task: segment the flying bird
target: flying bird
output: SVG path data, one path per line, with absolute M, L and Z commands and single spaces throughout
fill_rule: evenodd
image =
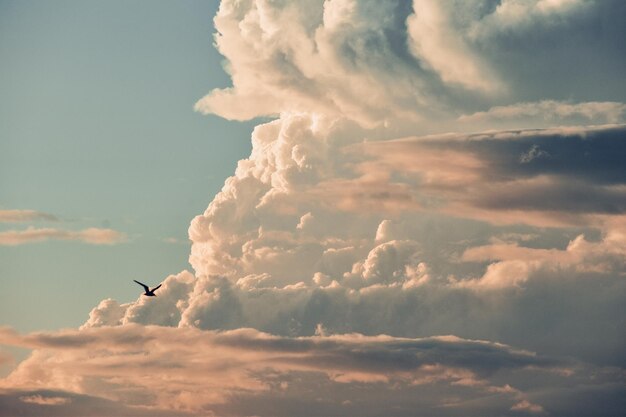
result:
M 143 287 L 145 291 L 144 296 L 156 296 L 155 291 L 160 288 L 162 284 L 160 284 L 156 287 L 152 289 L 151 289 L 146 285 L 136 280 L 132 280 Z

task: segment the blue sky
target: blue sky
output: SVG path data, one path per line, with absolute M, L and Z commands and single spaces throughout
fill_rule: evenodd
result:
M 193 104 L 209 89 L 227 86 L 231 82 L 222 68 L 222 58 L 213 47 L 211 18 L 218 6 L 214 2 L 190 1 L 177 4 L 166 1 L 151 2 L 148 8 L 143 2 L 99 1 L 22 2 L 5 0 L 0 5 L 0 203 L 1 209 L 29 209 L 54 214 L 61 222 L 32 224 L 75 230 L 91 227 L 109 227 L 129 235 L 127 243 L 111 246 L 87 245 L 75 242 L 54 241 L 0 248 L 0 277 L 2 281 L 1 322 L 25 330 L 75 326 L 84 321 L 91 306 L 105 296 L 128 300 L 135 296 L 134 278 L 151 282 L 188 267 L 187 227 L 190 219 L 203 210 L 234 169 L 237 160 L 248 155 L 251 123 L 228 122 L 213 116 L 203 116 L 193 111 Z M 27 224 L 1 224 L 2 230 L 27 228 Z M 163 242 L 168 238 L 178 239 L 178 244 Z M 37 309 L 23 307 L 37 304 Z

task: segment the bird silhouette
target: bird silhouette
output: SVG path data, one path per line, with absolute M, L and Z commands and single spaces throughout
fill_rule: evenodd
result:
M 152 289 L 151 289 L 146 285 L 136 280 L 132 280 L 143 287 L 145 291 L 144 296 L 155 296 L 157 295 L 153 292 L 160 288 L 162 284 L 160 284 L 156 287 Z

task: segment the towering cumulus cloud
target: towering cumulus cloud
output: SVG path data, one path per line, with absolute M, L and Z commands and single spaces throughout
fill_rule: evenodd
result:
M 7 328 L 0 331 L 0 342 L 35 350 L 1 383 L 3 403 L 16 415 L 90 415 L 85 404 L 94 404 L 92 415 L 448 415 L 617 415 L 625 410 L 626 194 L 626 130 L 623 41 L 625 9 L 620 2 L 562 1 L 302 1 L 223 1 L 215 18 L 217 47 L 225 57 L 233 86 L 211 92 L 196 104 L 197 111 L 239 120 L 268 115 L 274 119 L 253 129 L 251 155 L 242 161 L 204 212 L 193 219 L 189 228 L 192 272 L 184 271 L 166 278 L 158 296 L 124 304 L 108 298 L 93 309 L 82 328 L 20 335 Z

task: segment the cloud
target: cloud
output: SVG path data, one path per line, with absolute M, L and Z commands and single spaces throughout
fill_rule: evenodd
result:
M 550 154 L 544 150 L 540 149 L 538 145 L 533 145 L 529 150 L 521 155 L 519 159 L 520 163 L 529 163 L 533 160 L 539 158 L 549 158 Z
M 439 2 L 428 0 L 414 0 L 414 13 L 407 18 L 407 28 L 409 36 L 409 48 L 418 60 L 421 60 L 438 73 L 442 80 L 447 83 L 458 84 L 468 89 L 492 93 L 501 88 L 500 81 L 494 79 L 494 76 L 464 42 L 462 34 L 455 30 L 455 26 L 450 19 L 451 11 Z
M 509 127 L 532 127 L 531 122 L 538 121 L 545 127 L 591 120 L 595 123 L 624 122 L 623 103 L 626 92 L 605 87 L 621 84 L 621 27 L 622 8 L 615 2 L 554 1 L 438 2 L 429 0 L 370 2 L 332 0 L 304 5 L 281 2 L 253 1 L 243 2 L 223 1 L 214 20 L 217 31 L 216 46 L 229 62 L 225 67 L 232 77 L 233 87 L 213 90 L 196 104 L 196 110 L 238 120 L 264 116 L 275 117 L 286 112 L 303 112 L 348 119 L 368 127 L 376 126 L 404 134 L 447 131 L 490 128 L 488 121 L 516 116 L 516 122 L 508 121 Z M 581 54 L 588 56 L 586 67 L 579 66 Z
M 26 230 L 11 230 L 0 232 L 0 245 L 12 246 L 38 242 L 49 240 L 58 240 L 77 241 L 90 244 L 99 245 L 110 245 L 124 242 L 127 238 L 125 234 L 111 229 L 95 228 L 89 228 L 79 231 L 70 231 L 61 229 L 28 227 Z
M 544 413 L 544 408 L 539 405 L 531 403 L 527 400 L 523 400 L 518 403 L 512 406 L 511 409 L 513 411 L 525 411 L 533 414 L 540 413 Z
M 617 365 L 623 358 L 623 344 L 610 317 L 619 316 L 623 298 L 623 256 L 618 250 L 623 229 L 622 189 L 625 180 L 620 158 L 624 126 L 612 126 L 437 135 L 388 141 L 363 141 L 363 130 L 322 116 L 293 113 L 254 128 L 252 155 L 242 161 L 204 213 L 194 218 L 189 229 L 192 271 L 166 277 L 157 299 L 140 298 L 127 304 L 107 299 L 93 309 L 84 328 L 135 323 L 216 330 L 249 327 L 285 337 L 311 336 L 320 325 L 330 333 L 390 334 L 397 337 L 423 337 L 439 333 L 497 341 L 556 356 L 573 356 L 596 364 Z M 481 248 L 498 245 L 493 236 L 526 236 L 517 246 L 524 256 L 469 258 Z M 581 235 L 576 247 L 567 245 Z
M 295 336 L 312 335 L 320 323 L 331 332 L 387 333 L 407 338 L 442 333 L 496 340 L 559 355 L 582 355 L 586 360 L 615 364 L 621 360 L 620 343 L 606 318 L 619 314 L 622 287 L 623 257 L 618 248 L 624 222 L 624 173 L 621 162 L 623 126 L 580 127 L 440 135 L 358 143 L 362 131 L 306 114 L 289 114 L 254 129 L 252 156 L 242 161 L 204 213 L 193 220 L 188 231 L 192 244 L 190 262 L 198 279 L 187 283 L 166 309 L 140 313 L 147 304 L 141 301 L 122 321 L 155 324 L 180 325 L 211 329 L 250 327 L 275 334 Z M 506 259 L 471 258 L 464 254 L 495 243 L 493 236 L 526 236 L 527 257 Z M 560 311 L 548 322 L 519 320 L 554 308 Z M 604 284 L 596 288 L 589 274 Z M 561 254 L 552 263 L 548 259 L 553 253 Z M 599 308 L 592 300 L 604 300 Z M 561 294 L 571 294 L 566 302 Z M 549 342 L 557 336 L 561 343 Z
M 161 239 L 162 242 L 172 244 L 187 244 L 187 241 L 179 239 L 179 238 L 172 237 L 169 237 Z
M 90 244 L 99 245 L 110 245 L 120 243 L 126 241 L 127 237 L 124 233 L 110 229 L 104 228 L 89 228 L 78 231 L 73 231 L 50 227 L 40 228 L 32 226 L 28 226 L 25 230 L 8 230 L 0 231 L 0 245 L 13 246 L 50 240 L 56 240 L 77 241 Z M 33 210 L 0 210 L 0 223 L 17 223 L 41 221 L 52 222 L 58 222 L 59 218 L 51 214 L 46 213 Z
M 16 223 L 36 221 L 50 221 L 54 222 L 59 220 L 57 217 L 51 214 L 33 210 L 0 210 L 0 223 Z
M 175 275 L 170 275 L 163 281 L 158 295 L 154 300 L 150 298 L 141 296 L 137 302 L 119 305 L 112 300 L 107 303 L 92 310 L 89 320 L 85 323 L 85 327 L 107 324 L 108 325 L 131 322 L 151 322 L 163 325 L 176 326 L 181 320 L 181 315 L 188 306 L 189 296 L 195 284 L 195 278 L 189 271 L 183 271 Z
M 599 225 L 602 217 L 623 215 L 626 209 L 626 177 L 615 155 L 622 153 L 625 145 L 622 139 L 623 125 L 597 127 L 489 132 L 468 135 L 454 134 L 380 142 L 371 142 L 354 148 L 355 155 L 365 153 L 371 156 L 362 162 L 359 170 L 369 177 L 387 172 L 389 185 L 408 187 L 410 199 L 421 204 L 424 209 L 499 223 L 524 223 L 539 226 L 552 226 L 591 224 Z
M 538 264 L 566 269 L 571 269 L 581 272 L 605 272 L 623 273 L 626 268 L 626 251 L 624 247 L 626 240 L 626 235 L 623 230 L 613 230 L 599 241 L 587 241 L 583 234 L 570 241 L 564 250 L 522 247 L 515 243 L 498 242 L 490 245 L 469 248 L 463 254 L 463 259 L 467 261 L 488 261 L 493 260 L 534 262 Z
M 347 282 L 329 277 L 315 285 L 292 285 L 281 288 L 259 285 L 256 289 L 241 282 L 234 285 L 223 279 L 198 279 L 192 292 L 176 304 L 182 311 L 173 315 L 167 311 L 175 306 L 150 306 L 139 303 L 120 320 L 126 323 L 163 324 L 213 329 L 233 329 L 251 327 L 286 336 L 314 335 L 320 323 L 330 333 L 355 331 L 372 335 L 384 333 L 407 337 L 446 333 L 495 339 L 551 354 L 578 356 L 595 363 L 616 364 L 623 360 L 620 337 L 614 330 L 614 322 L 606 318 L 619 315 L 624 287 L 623 278 L 614 274 L 581 272 L 548 264 L 543 268 L 530 268 L 522 261 L 502 261 L 503 265 L 515 262 L 526 268 L 516 286 L 475 286 L 472 276 L 457 276 L 458 280 L 449 282 L 437 269 L 424 271 L 419 264 L 388 285 L 375 284 L 355 290 Z M 90 321 L 86 326 L 116 325 L 120 322 L 119 315 L 112 323 Z M 549 315 L 538 323 L 523 318 Z M 475 291 L 483 288 L 501 291 Z M 98 307 L 90 316 L 99 315 Z M 499 267 L 494 273 L 507 271 Z M 171 319 L 180 315 L 179 323 Z
M 496 36 L 504 32 L 515 32 L 522 33 L 534 29 L 538 26 L 544 28 L 552 26 L 565 26 L 575 15 L 584 13 L 592 7 L 589 3 L 581 0 L 539 0 L 531 1 L 503 0 L 496 6 L 494 11 L 486 16 L 477 24 L 473 26 L 472 31 L 473 36 L 486 37 Z
M 5 352 L 1 352 L 0 350 L 0 365 L 3 365 L 12 361 L 13 361 L 13 357 L 9 354 Z
M 596 125 L 622 123 L 626 122 L 626 104 L 618 102 L 590 102 L 574 103 L 551 100 L 520 103 L 504 106 L 496 106 L 487 110 L 459 117 L 461 124 L 471 127 L 489 126 L 493 129 L 518 128 L 531 125 L 535 128 L 546 127 L 557 124 L 572 124 L 585 125 L 592 124 Z
M 45 397 L 39 394 L 35 395 L 25 396 L 19 397 L 22 402 L 27 403 L 43 405 L 62 405 L 71 402 L 71 399 L 66 397 L 48 396 Z
M 33 414 L 36 406 L 76 413 L 78 399 L 126 414 L 257 415 L 410 415 L 514 415 L 518 414 L 589 415 L 599 409 L 619 412 L 623 408 L 625 348 L 621 330 L 625 288 L 626 182 L 623 114 L 621 20 L 605 3 L 566 1 L 514 2 L 349 1 L 295 2 L 223 1 L 215 19 L 217 43 L 234 86 L 212 91 L 196 104 L 196 110 L 238 120 L 262 116 L 277 117 L 253 129 L 251 156 L 242 160 L 204 212 L 193 219 L 189 227 L 191 271 L 167 276 L 156 298 L 141 297 L 125 304 L 108 298 L 93 308 L 82 328 L 22 335 L 9 329 L 0 330 L 0 342 L 35 349 L 1 384 L 12 403 Z M 9 242 L 53 238 L 88 240 L 81 232 L 31 228 L 0 233 Z M 65 404 L 33 404 L 18 398 L 72 398 Z
M 626 229 L 613 229 L 600 240 L 591 242 L 585 239 L 584 235 L 580 235 L 570 242 L 564 250 L 522 247 L 515 243 L 497 241 L 489 245 L 469 248 L 462 255 L 463 260 L 473 262 L 499 261 L 490 264 L 482 278 L 460 282 L 459 285 L 480 289 L 499 289 L 513 287 L 518 287 L 532 277 L 538 277 L 554 271 L 572 274 L 614 274 L 620 276 L 626 276 L 626 252 L 623 248 L 626 243 Z
M 388 403 L 378 401 L 382 397 L 393 398 L 400 416 L 418 408 L 433 415 L 457 415 L 459 409 L 479 411 L 484 415 L 500 415 L 526 401 L 530 406 L 541 407 L 534 398 L 546 389 L 558 391 L 564 400 L 551 406 L 555 411 L 573 410 L 571 391 L 595 384 L 615 384 L 615 371 L 598 374 L 596 382 L 587 376 L 587 365 L 572 361 L 546 357 L 497 343 L 446 336 L 419 338 L 403 338 L 350 334 L 293 338 L 276 336 L 250 329 L 226 331 L 203 331 L 193 328 L 128 325 L 21 335 L 5 328 L 0 333 L 0 342 L 38 349 L 1 383 L 19 393 L 32 386 L 46 385 L 51 393 L 22 393 L 20 397 L 72 398 L 65 402 L 47 406 L 64 407 L 78 401 L 105 401 L 114 406 L 128 405 L 137 411 L 172 412 L 188 412 L 195 415 L 212 414 L 246 415 L 255 404 L 257 415 L 286 414 L 295 403 L 317 405 L 310 410 L 311 414 L 324 410 L 329 413 L 376 415 L 388 408 Z M 515 388 L 527 378 L 533 378 L 538 383 L 531 389 Z M 536 378 L 543 375 L 549 375 L 546 386 Z M 154 379 L 155 374 L 168 377 Z M 321 404 L 319 395 L 326 396 Z
M 0 401 L 4 415 L 17 415 L 27 417 L 54 416 L 63 417 L 98 417 L 115 415 L 134 416 L 180 416 L 189 414 L 170 410 L 163 412 L 138 406 L 128 406 L 118 402 L 108 400 L 95 395 L 86 395 L 78 393 L 65 391 L 45 389 L 0 389 Z
M 83 326 L 90 327 L 96 327 L 108 325 L 117 325 L 122 324 L 122 320 L 130 304 L 124 304 L 120 305 L 117 301 L 109 298 L 101 301 L 97 306 L 93 308 L 89 315 L 89 318 Z
M 580 236 L 561 248 L 534 248 L 544 235 L 502 234 L 508 239 L 522 239 L 523 244 L 493 240 L 494 229 L 483 235 L 491 241 L 482 246 L 469 242 L 458 245 L 457 239 L 477 236 L 467 224 L 447 218 L 419 220 L 410 215 L 403 220 L 385 221 L 371 228 L 369 240 L 336 241 L 326 250 L 312 250 L 308 241 L 289 240 L 290 234 L 275 235 L 270 239 L 254 243 L 263 255 L 228 278 L 213 275 L 195 277 L 187 272 L 167 277 L 156 300 L 140 297 L 136 302 L 121 304 L 107 299 L 91 312 L 85 328 L 130 323 L 193 327 L 204 329 L 233 329 L 251 327 L 275 334 L 294 337 L 315 334 L 320 324 L 330 333 L 358 332 L 371 335 L 384 333 L 405 337 L 415 337 L 433 334 L 452 334 L 496 340 L 551 354 L 577 356 L 596 363 L 617 364 L 624 358 L 620 340 L 609 317 L 618 316 L 623 302 L 624 281 L 623 229 L 618 224 L 612 225 L 602 240 L 588 240 Z M 550 317 L 539 321 L 523 319 L 545 314 Z M 549 239 L 562 239 L 559 232 Z M 291 244 L 291 250 L 279 249 Z
M 315 273 L 319 256 L 329 260 L 336 253 L 342 253 L 349 267 L 372 249 L 371 240 L 382 220 L 413 214 L 442 214 L 490 222 L 497 225 L 526 224 L 531 226 L 602 225 L 608 218 L 623 215 L 626 200 L 623 187 L 626 182 L 618 155 L 622 152 L 621 126 L 501 132 L 467 135 L 452 135 L 347 145 L 360 134 L 346 133 L 321 119 L 297 114 L 255 128 L 252 155 L 239 163 L 237 170 L 204 213 L 193 220 L 188 233 L 192 242 L 190 261 L 198 275 L 244 276 L 251 274 L 271 273 L 278 284 L 295 284 L 291 271 L 296 270 L 305 281 Z
M 225 1 L 221 5 L 214 22 L 217 30 L 216 43 L 219 50 L 229 61 L 228 69 L 233 79 L 233 88 L 213 91 L 196 104 L 196 109 L 204 113 L 215 113 L 229 119 L 247 119 L 262 115 L 277 115 L 286 111 L 304 111 L 323 114 L 340 114 L 368 125 L 376 124 L 390 115 L 389 109 L 410 118 L 414 117 L 414 106 L 428 111 L 423 97 L 431 94 L 425 80 L 433 77 L 426 71 L 421 69 L 405 44 L 406 37 L 405 20 L 411 12 L 410 4 L 402 2 L 389 2 L 373 7 L 353 1 L 331 1 L 306 5 L 284 4 L 257 1 L 244 3 Z

